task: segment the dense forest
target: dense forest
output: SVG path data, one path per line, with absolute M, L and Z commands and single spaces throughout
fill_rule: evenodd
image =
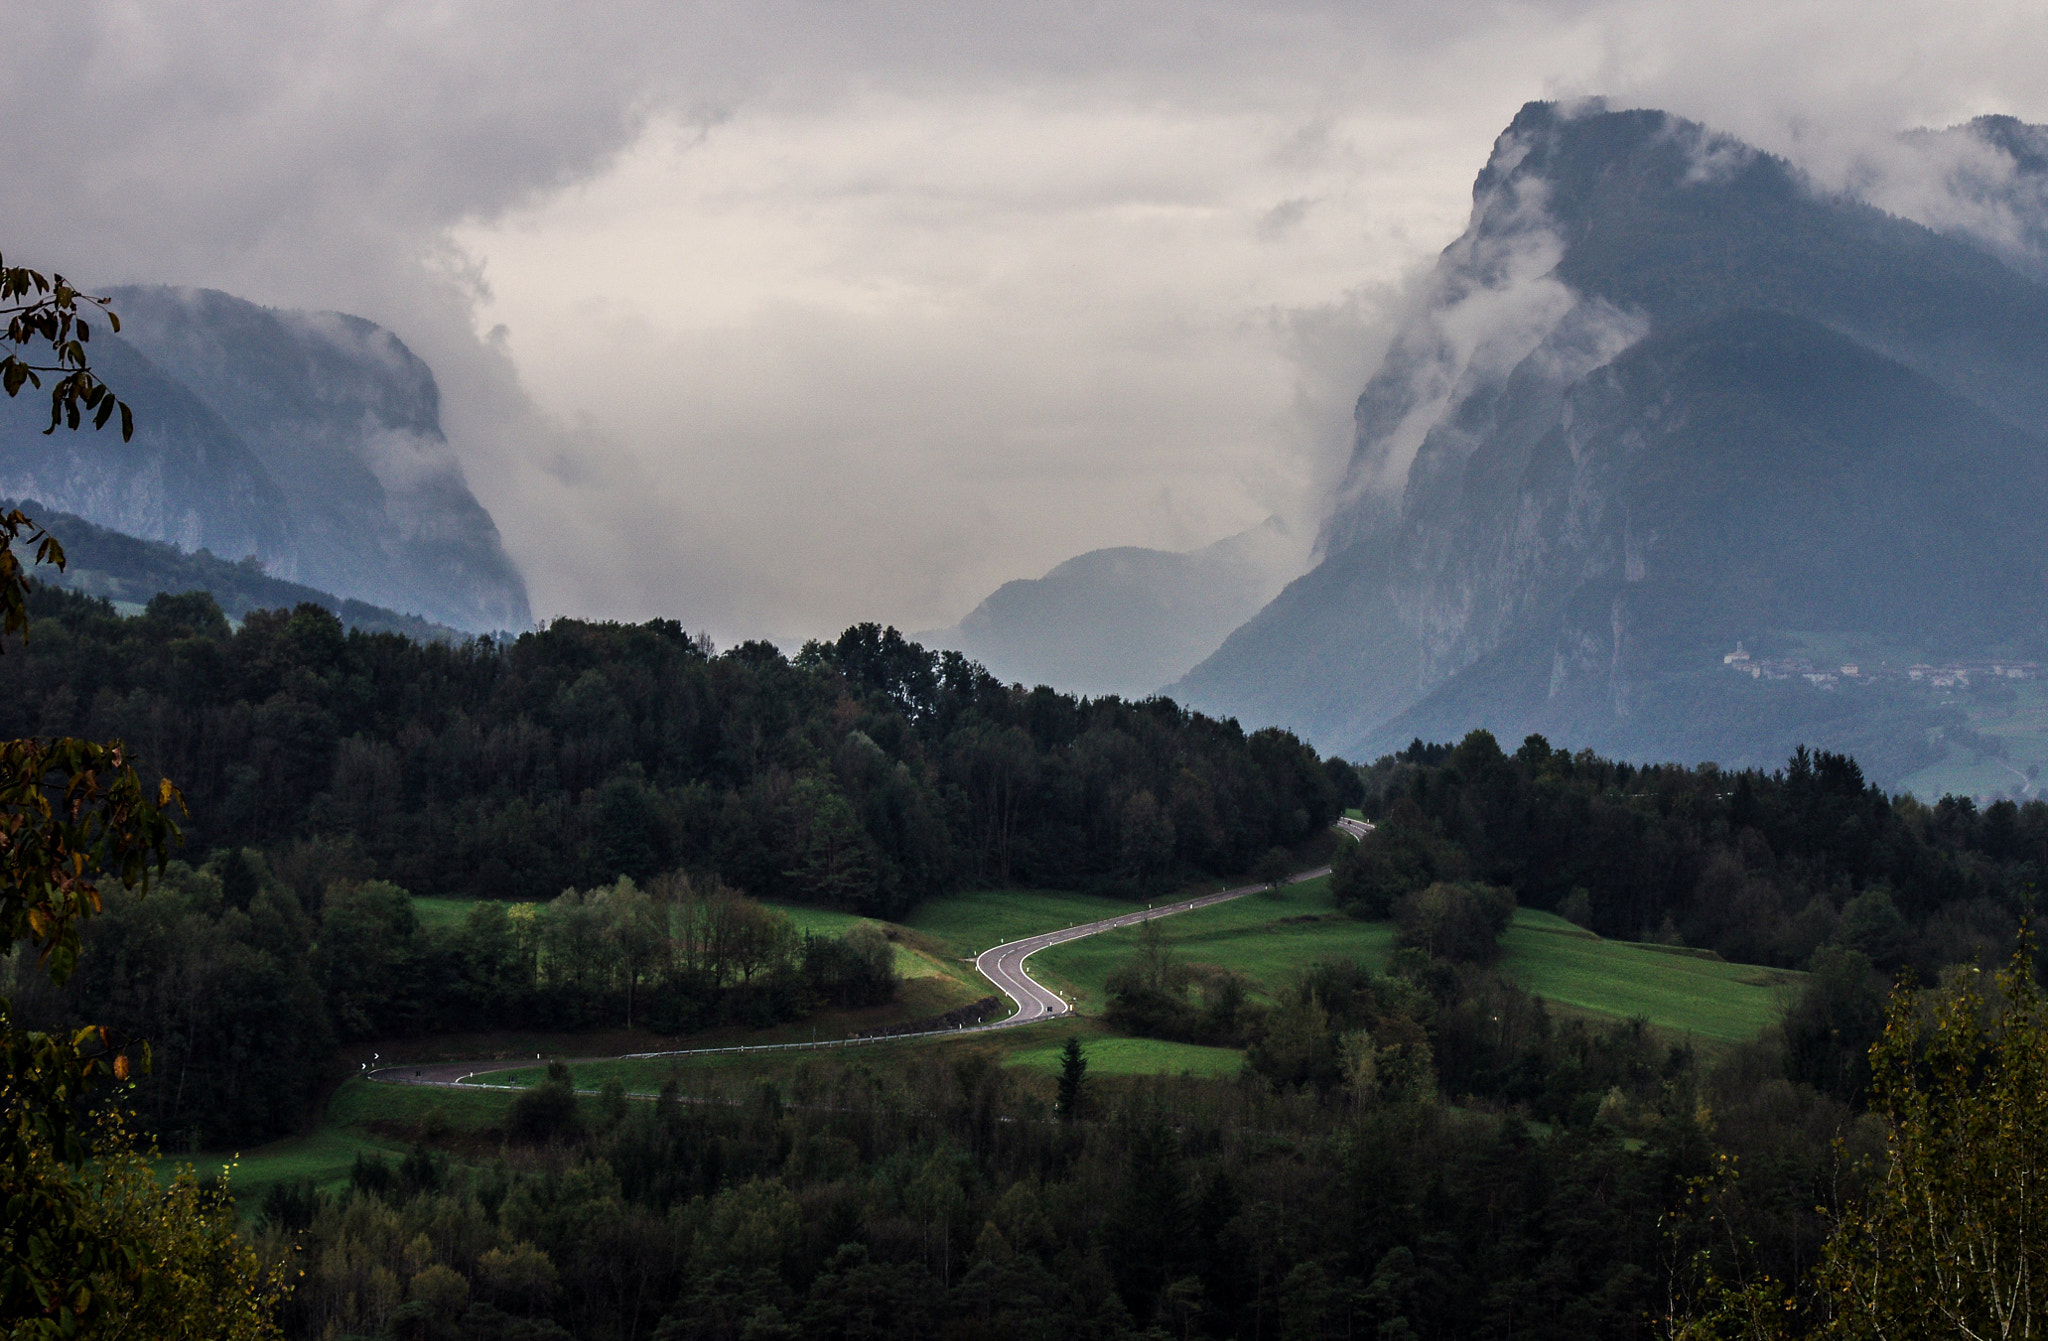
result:
M 1527 742 L 1512 757 L 1481 732 L 1454 746 L 1418 746 L 1361 770 L 1378 830 L 1340 858 L 1334 888 L 1354 915 L 1395 921 L 1398 947 L 1383 973 L 1346 960 L 1306 965 L 1267 999 L 1176 961 L 1170 943 L 1149 935 L 1112 980 L 1111 1017 L 1131 1031 L 1244 1046 L 1245 1070 L 1233 1081 L 1088 1081 L 1078 1112 L 1052 1103 L 1052 1086 L 968 1050 L 939 1068 L 821 1057 L 788 1083 L 632 1104 L 616 1088 L 578 1101 L 563 1075 L 530 1092 L 497 1129 L 420 1144 L 398 1164 L 364 1163 L 339 1195 L 280 1187 L 265 1203 L 263 1233 L 306 1243 L 307 1282 L 292 1304 L 298 1328 L 414 1336 L 858 1337 L 1647 1337 L 1696 1305 L 1704 1247 L 1750 1279 L 1803 1280 L 1812 1273 L 1832 1216 L 1864 1196 L 1884 1130 L 1864 1109 L 1888 976 L 1929 983 L 1960 961 L 1994 962 L 2010 949 L 2036 875 L 2047 808 L 1890 799 L 1865 785 L 1852 760 L 1802 751 L 1775 773 L 1636 767 Z M 1615 935 L 1721 947 L 1812 970 L 1783 1025 L 1748 1045 L 1703 1055 L 1634 1023 L 1559 1017 L 1499 969 L 1496 944 L 1519 894 Z
M 255 1243 L 305 1268 L 285 1318 L 295 1335 L 448 1338 L 1104 1337 L 1645 1337 L 1693 1300 L 1703 1244 L 1739 1242 L 1742 1271 L 1788 1281 L 1811 1272 L 1833 1212 L 1861 1196 L 1884 1136 L 1867 1107 L 1888 979 L 1927 985 L 2009 953 L 2048 861 L 2048 805 L 1887 798 L 1845 757 L 1801 750 L 1777 772 L 1627 764 L 1527 740 L 1511 754 L 1483 731 L 1353 768 L 1277 732 L 1247 733 L 1174 707 L 1022 690 L 868 625 L 790 658 L 759 644 L 717 653 L 676 626 L 559 624 L 508 644 L 429 645 L 343 630 L 318 608 L 254 615 L 233 630 L 204 597 L 161 597 L 137 618 L 77 596 L 39 591 L 32 640 L 0 664 L 10 731 L 122 735 L 187 790 L 193 840 L 146 898 L 113 891 L 61 989 L 17 952 L 3 984 L 27 1019 L 98 1019 L 155 1045 L 156 1067 L 126 1092 L 144 1123 L 178 1147 L 252 1142 L 293 1129 L 327 1085 L 320 1062 L 351 1041 L 472 1027 L 761 1024 L 888 998 L 892 948 L 874 930 L 806 937 L 753 894 L 883 915 L 975 882 L 1052 883 L 1139 896 L 1195 875 L 1245 871 L 1357 803 L 1378 827 L 1336 858 L 1331 895 L 1350 915 L 1396 924 L 1389 963 L 1309 962 L 1264 989 L 1188 964 L 1154 933 L 1109 980 L 1108 1018 L 1125 1032 L 1243 1048 L 1234 1079 L 1080 1080 L 1075 1103 L 971 1043 L 910 1066 L 884 1053 L 815 1058 L 775 1081 L 696 1079 L 648 1103 L 612 1084 L 580 1095 L 562 1071 L 484 1122 L 433 1111 L 383 1127 L 412 1146 L 403 1160 L 361 1159 L 344 1190 L 283 1183 L 241 1209 Z M 1783 1023 L 1749 1045 L 1702 1052 L 1634 1023 L 1560 1014 L 1503 971 L 1498 944 L 1517 904 L 1553 911 L 1605 935 L 1808 971 Z M 457 923 L 422 924 L 413 891 L 483 896 Z
M 1491 891 L 1508 891 L 1519 905 L 1555 911 L 1607 938 L 1658 942 L 1715 953 L 1728 960 L 1810 970 L 1809 988 L 1788 1014 L 1781 1036 L 1789 1076 L 1854 1101 L 1868 1081 L 1865 1053 L 1877 1037 L 1888 983 L 1932 986 L 1951 965 L 1997 965 L 2010 955 L 2048 872 L 2048 802 L 1999 800 L 1980 810 L 1969 798 L 1945 797 L 1931 805 L 1869 785 L 1853 758 L 1800 748 L 1781 770 L 1726 773 L 1710 764 L 1641 766 L 1560 750 L 1533 736 L 1509 756 L 1488 733 L 1475 732 L 1456 745 L 1419 743 L 1360 770 L 1377 828 L 1364 843 L 1339 851 L 1332 891 L 1355 916 L 1467 922 Z M 1484 929 L 1467 943 L 1491 944 Z
M 678 869 L 716 875 L 743 893 L 894 917 L 917 901 L 977 882 L 1141 893 L 1202 873 L 1240 873 L 1273 847 L 1292 845 L 1328 824 L 1356 775 L 1281 730 L 1247 732 L 1160 701 L 1091 700 L 1004 684 L 956 653 L 935 654 L 871 624 L 787 658 L 769 643 L 746 643 L 719 654 L 672 620 L 629 626 L 563 620 L 512 641 L 451 645 L 352 631 L 319 605 L 252 613 L 234 629 L 206 593 L 155 597 L 142 615 L 122 618 L 108 603 L 44 586 L 31 596 L 31 637 L 0 660 L 0 737 L 70 735 L 127 741 L 143 766 L 176 780 L 189 805 L 188 860 L 218 848 L 261 848 L 311 911 L 332 880 L 385 878 L 414 893 L 522 900 Z
M 1129 704 L 1005 686 L 955 654 L 935 655 L 871 625 L 788 659 L 764 643 L 716 654 L 671 622 L 631 627 L 563 622 L 510 643 L 451 644 L 346 630 L 323 607 L 253 613 L 235 630 L 205 593 L 155 597 L 142 615 L 122 618 L 106 602 L 42 588 L 29 638 L 0 661 L 0 733 L 126 738 L 143 768 L 176 780 L 190 810 L 181 858 L 146 900 L 115 892 L 90 930 L 79 973 L 57 989 L 23 956 L 0 969 L 0 984 L 28 1020 L 95 1020 L 154 1043 L 157 1064 L 136 1095 L 149 1127 L 180 1150 L 258 1141 L 290 1132 L 331 1079 L 331 1059 L 349 1042 L 462 1029 L 636 1026 L 677 1034 L 728 1022 L 757 1026 L 886 1001 L 895 991 L 890 947 L 868 934 L 806 938 L 755 898 L 791 899 L 885 917 L 967 884 L 1009 882 L 1078 886 L 1135 896 L 1205 873 L 1234 873 L 1318 831 L 1358 789 L 1355 772 L 1276 730 L 1249 734 L 1158 701 Z M 456 928 L 422 927 L 410 894 L 464 894 L 480 900 Z
M 1888 797 L 1847 756 L 1799 748 L 1781 771 L 1726 773 L 1710 764 L 1639 766 L 1556 749 L 1534 736 L 1508 756 L 1486 732 L 1476 732 L 1456 746 L 1416 744 L 1361 771 L 1377 830 L 1338 871 L 1339 898 L 1365 916 L 1385 916 L 1403 894 L 1438 881 L 1476 881 L 1511 889 L 1520 904 L 1561 913 L 1606 937 L 1709 948 L 1732 961 L 1804 968 L 1816 948 L 1833 943 L 1857 948 L 1887 973 L 1908 967 L 1925 981 L 1946 964 L 2001 958 L 2048 873 L 2048 802 L 1999 800 L 1981 810 L 1968 798 L 1945 797 L 1930 806 L 1910 796 Z
M 1810 1263 L 1822 1226 L 1812 1209 L 1851 1191 L 1827 1142 L 1842 1130 L 1864 1142 L 1845 1107 L 1757 1070 L 1725 1069 L 1710 1077 L 1625 1026 L 1576 1033 L 1569 1079 L 1583 1113 L 1554 1127 L 1396 1094 L 1291 1086 L 1254 1073 L 1237 1082 L 1085 1082 L 1075 1121 L 1062 1121 L 1041 1085 L 970 1050 L 945 1065 L 910 1067 L 821 1058 L 784 1086 L 677 1092 L 635 1103 L 616 1090 L 578 1099 L 561 1079 L 532 1090 L 499 1133 L 427 1132 L 402 1161 L 364 1160 L 338 1195 L 280 1185 L 254 1217 L 270 1245 L 305 1244 L 288 1319 L 297 1335 L 496 1338 L 651 1337 L 672 1341 L 810 1338 L 1531 1338 L 1645 1337 L 1671 1302 L 1672 1262 L 1707 1225 L 1676 1230 L 1669 1215 L 1691 1179 L 1710 1176 L 1717 1146 L 1756 1165 L 1741 1222 L 1777 1268 Z

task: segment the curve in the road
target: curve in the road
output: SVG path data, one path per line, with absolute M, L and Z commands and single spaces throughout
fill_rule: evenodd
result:
M 1015 1012 L 1001 1020 L 984 1024 L 910 1033 L 817 1041 L 667 1050 L 625 1054 L 618 1058 L 585 1058 L 576 1061 L 643 1060 L 751 1052 L 836 1048 L 879 1042 L 993 1031 L 1057 1018 L 1072 1013 L 1072 1004 L 1027 974 L 1025 961 L 1041 950 L 1108 931 L 1224 903 L 1266 889 L 1264 884 L 1251 884 L 1192 899 L 1157 905 L 1110 918 L 1033 935 L 993 947 L 975 958 L 975 969 L 1016 1004 Z M 479 1075 L 525 1068 L 534 1064 L 523 1059 L 514 1061 L 442 1063 L 413 1067 L 384 1067 L 365 1073 L 374 1081 L 417 1085 L 459 1085 Z M 1361 839 L 1373 826 L 1344 817 L 1333 825 L 1348 836 Z M 1330 874 L 1327 866 L 1289 876 L 1287 883 L 1298 883 Z

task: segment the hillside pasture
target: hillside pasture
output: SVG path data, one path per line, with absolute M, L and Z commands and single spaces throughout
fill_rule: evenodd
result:
M 1327 876 L 1176 915 L 1156 923 L 1160 934 L 1178 961 L 1191 967 L 1228 970 L 1248 978 L 1254 997 L 1270 997 L 1293 974 L 1321 959 L 1352 958 L 1380 972 L 1393 946 L 1392 924 L 1361 922 L 1337 912 L 1331 902 Z M 1084 1011 L 1099 1013 L 1105 1003 L 1105 983 L 1117 967 L 1136 953 L 1146 932 L 1133 926 L 1043 950 L 1029 961 L 1033 977 L 1064 984 Z
M 1749 1041 L 1780 1020 L 1805 975 L 1789 971 L 1725 962 L 1713 957 L 1671 952 L 1670 948 L 1604 940 L 1553 914 L 1521 908 L 1504 940 L 1503 967 L 1520 986 L 1568 1012 L 1618 1018 L 1640 1017 L 1659 1030 L 1724 1044 Z

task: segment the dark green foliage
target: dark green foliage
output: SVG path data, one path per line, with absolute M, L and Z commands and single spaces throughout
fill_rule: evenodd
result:
M 1254 879 L 1267 887 L 1269 891 L 1277 891 L 1286 882 L 1293 865 L 1291 855 L 1285 848 L 1275 847 L 1262 856 L 1253 870 Z
M 1499 956 L 1499 939 L 1511 920 L 1515 905 L 1513 894 L 1502 888 L 1468 882 L 1439 882 L 1404 895 L 1394 909 L 1399 929 L 1397 948 L 1418 950 L 1429 957 L 1479 965 L 1491 965 Z
M 226 907 L 242 911 L 247 911 L 260 886 L 260 878 L 255 860 L 245 851 L 237 849 L 223 853 L 218 865 L 222 899 Z
M 1340 757 L 1332 756 L 1324 760 L 1324 768 L 1339 808 L 1356 808 L 1362 804 L 1365 794 L 1364 784 L 1356 767 Z
M 328 1076 L 368 1057 L 364 1048 L 338 1063 L 336 1046 L 441 1029 L 527 1027 L 563 1029 L 622 1024 L 677 1031 L 735 1022 L 760 1025 L 799 1018 L 823 1006 L 858 1008 L 888 1003 L 898 990 L 893 947 L 877 929 L 863 925 L 838 938 L 800 936 L 789 918 L 714 885 L 697 889 L 680 877 L 661 877 L 645 892 L 626 879 L 600 890 L 573 891 L 513 918 L 503 903 L 478 903 L 456 927 L 423 929 L 408 893 L 384 881 L 332 883 L 320 918 L 312 918 L 258 855 L 236 850 L 198 871 L 174 861 L 150 898 L 115 893 L 91 927 L 78 971 L 61 989 L 28 972 L 28 960 L 0 966 L 0 990 L 14 990 L 30 1019 L 97 1018 L 151 1044 L 157 1065 L 137 1081 L 132 1100 L 148 1124 L 172 1150 L 237 1145 L 283 1136 L 299 1125 Z M 255 884 L 242 908 L 227 900 L 228 873 Z
M 321 1205 L 321 1198 L 310 1179 L 299 1179 L 274 1182 L 265 1192 L 261 1205 L 261 1217 L 269 1225 L 291 1232 L 300 1232 L 309 1228 Z
M 1061 1054 L 1061 1065 L 1055 1102 L 1055 1110 L 1063 1122 L 1072 1123 L 1079 1117 L 1083 1104 L 1083 1089 L 1088 1064 L 1079 1037 L 1070 1035 L 1063 1046 Z
M 536 1144 L 558 1143 L 573 1138 L 582 1130 L 578 1097 L 573 1089 L 567 1068 L 559 1061 L 549 1063 L 546 1077 L 541 1083 L 522 1093 L 514 1102 L 508 1115 L 507 1130 L 514 1139 Z
M 1884 1025 L 1884 981 L 1873 971 L 1869 958 L 1854 948 L 1827 945 L 1814 953 L 1808 984 L 1789 1012 L 1784 1024 L 1787 1072 L 1792 1078 L 1848 1102 L 1862 1097 L 1870 1081 L 1868 1056 Z
M 288 889 L 246 866 L 257 882 L 244 908 L 228 905 L 219 873 L 174 863 L 145 899 L 117 890 L 90 926 L 77 972 L 60 989 L 0 968 L 0 980 L 16 991 L 25 1016 L 41 1021 L 101 1019 L 121 1034 L 148 1040 L 156 1064 L 138 1082 L 131 1101 L 169 1149 L 182 1150 L 267 1139 L 297 1127 L 320 1090 L 336 1042 L 322 985 L 312 966 L 317 929 Z
M 1142 1124 L 1126 1141 L 1123 1167 L 1103 1227 L 1111 1267 L 1121 1297 L 1140 1324 L 1148 1323 L 1159 1308 L 1169 1284 L 1179 1279 L 1191 1256 L 1187 1176 L 1176 1135 L 1164 1122 L 1155 1118 Z
M 1910 929 L 1886 889 L 1880 885 L 1874 885 L 1843 905 L 1834 938 L 1842 945 L 1861 953 L 1870 963 L 1881 969 L 1897 967 L 1910 947 Z
M 356 1192 L 378 1195 L 390 1193 L 398 1188 L 398 1180 L 388 1160 L 381 1156 L 358 1153 L 354 1160 L 350 1175 L 350 1188 Z
M 2034 889 L 2048 883 L 2048 802 L 2000 803 L 1980 813 L 1968 799 L 1946 798 L 1932 806 L 1883 794 L 1847 756 L 1801 748 L 1776 772 L 1727 773 L 1711 764 L 1638 766 L 1554 749 L 1536 736 L 1508 757 L 1481 731 L 1454 747 L 1415 745 L 1367 769 L 1367 811 L 1379 818 L 1379 829 L 1352 850 L 1339 849 L 1333 887 L 1344 906 L 1367 916 L 1439 881 L 1473 880 L 1513 890 L 1521 905 L 1565 914 L 1603 936 L 1627 941 L 1678 940 L 1735 961 L 1802 968 L 1824 944 L 1853 948 L 1887 972 L 1903 968 L 1927 980 L 1943 965 L 2005 954 Z
M 1332 892 L 1340 905 L 1357 916 L 1378 920 L 1390 917 L 1400 898 L 1440 880 L 1460 878 L 1466 869 L 1461 854 L 1441 839 L 1418 805 L 1406 797 L 1391 798 L 1374 830 L 1358 843 L 1339 846 L 1333 862 Z
M 467 1279 L 469 1312 L 451 1336 L 503 1336 L 510 1325 L 552 1323 L 589 1338 L 929 1337 L 1075 1338 L 1343 1336 L 1641 1338 L 1665 1300 L 1665 1213 L 1712 1159 L 1697 1115 L 1711 1109 L 1719 1138 L 1744 1161 L 1748 1232 L 1773 1268 L 1811 1250 L 1830 1134 L 1847 1112 L 1810 1092 L 1770 1091 L 1745 1074 L 1708 1076 L 1622 1032 L 1556 1048 L 1559 1118 L 1540 1136 L 1520 1119 L 1390 1096 L 1364 1103 L 1226 1082 L 1103 1083 L 1091 1122 L 1049 1123 L 1035 1083 L 997 1067 L 957 1064 L 877 1070 L 867 1059 L 819 1057 L 780 1102 L 726 1090 L 629 1103 L 617 1122 L 536 1152 L 517 1147 L 450 1159 L 437 1192 L 385 1190 L 321 1201 L 314 1214 L 291 1320 L 299 1335 L 374 1333 L 372 1278 L 380 1267 L 410 1282 L 437 1265 Z M 1360 1028 L 1392 985 L 1333 968 L 1312 989 Z
M 894 999 L 898 985 L 893 948 L 880 931 L 864 923 L 837 939 L 807 935 L 803 944 L 801 973 L 821 999 L 839 1007 L 860 1007 L 878 1005 Z
M 747 643 L 715 657 L 671 620 L 630 627 L 565 620 L 511 642 L 426 643 L 352 630 L 319 604 L 249 613 L 232 633 L 203 593 L 159 599 L 144 616 L 123 620 L 104 602 L 41 587 L 30 598 L 36 636 L 0 663 L 0 734 L 88 730 L 132 739 L 150 767 L 180 779 L 194 815 L 187 857 L 218 848 L 259 848 L 285 869 L 303 907 L 316 908 L 329 880 L 378 878 L 437 895 L 533 899 L 679 867 L 716 874 L 755 897 L 809 901 L 889 918 L 920 900 L 976 881 L 1140 891 L 1202 873 L 1238 874 L 1272 846 L 1297 844 L 1335 817 L 1342 778 L 1294 736 L 1201 718 L 1167 701 L 1088 700 L 1006 686 L 956 654 L 931 654 L 890 629 L 862 624 L 789 660 L 767 643 Z

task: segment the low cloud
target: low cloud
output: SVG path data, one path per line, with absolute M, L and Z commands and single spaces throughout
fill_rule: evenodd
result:
M 1596 93 L 1705 120 L 1846 184 L 1898 130 L 2002 110 L 2043 120 L 2031 55 L 2048 35 L 2037 7 L 1634 3 L 1271 3 L 995 4 L 623 3 L 579 11 L 532 2 L 358 0 L 289 8 L 181 0 L 143 7 L 108 1 L 16 15 L 8 113 L 15 180 L 0 244 L 85 279 L 214 285 L 273 305 L 350 310 L 392 327 L 437 370 L 453 445 L 547 613 L 678 617 L 720 636 L 809 637 L 870 616 L 917 628 L 951 622 L 996 584 L 1102 544 L 1194 546 L 1280 513 L 1311 532 L 1349 456 L 1349 407 L 1421 273 L 1465 223 L 1472 172 L 1522 100 Z M 1541 276 L 1528 276 L 1494 312 L 1495 329 L 1547 330 Z M 1894 184 L 1891 208 L 1931 214 L 1944 196 Z M 1498 339 L 1446 329 L 1481 365 Z M 1392 447 L 1373 478 L 1391 480 L 1410 444 Z

